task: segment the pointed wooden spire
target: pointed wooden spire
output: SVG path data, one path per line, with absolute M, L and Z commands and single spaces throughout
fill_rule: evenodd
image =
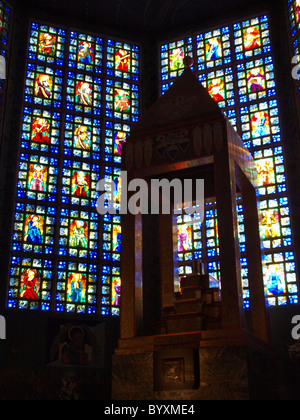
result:
M 156 129 L 173 124 L 179 125 L 190 120 L 200 119 L 208 117 L 214 117 L 219 118 L 224 114 L 215 101 L 211 97 L 207 91 L 198 80 L 190 68 L 193 64 L 192 57 L 185 57 L 185 68 L 181 75 L 177 78 L 169 89 L 154 104 L 145 114 L 137 125 L 132 130 L 130 134 L 134 136 L 142 132 Z

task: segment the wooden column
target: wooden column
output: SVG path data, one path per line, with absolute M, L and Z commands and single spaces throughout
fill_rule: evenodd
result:
M 121 303 L 120 326 L 120 338 L 123 339 L 135 337 L 136 333 L 135 306 L 135 216 L 128 213 L 127 215 L 122 215 L 121 219 L 122 227 L 122 248 L 121 271 L 122 288 L 121 289 Z
M 244 316 L 242 298 L 241 273 L 237 220 L 236 201 L 236 183 L 234 162 L 231 161 L 228 151 L 228 144 L 221 152 L 215 153 L 214 158 L 217 213 L 219 234 L 219 242 L 221 277 L 221 285 L 223 324 L 223 328 L 239 328 L 244 325 Z
M 173 243 L 173 237 L 172 214 L 164 215 L 160 213 L 160 245 L 161 267 L 161 288 L 162 310 L 173 305 L 174 293 L 174 266 Z

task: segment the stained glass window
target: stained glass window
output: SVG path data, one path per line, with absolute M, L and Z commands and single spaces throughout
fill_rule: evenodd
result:
M 122 147 L 134 122 L 138 121 L 140 103 L 139 58 L 139 47 L 125 42 L 35 22 L 31 25 L 28 48 L 17 188 L 8 297 L 8 307 L 13 308 L 93 315 L 119 315 L 121 288 L 120 266 L 121 234 L 120 215 L 99 216 L 96 206 L 98 195 L 97 184 L 100 179 L 113 180 L 115 187 L 110 193 L 118 210 L 119 179 L 122 155 Z
M 283 143 L 287 140 L 282 137 L 275 79 L 275 72 L 271 48 L 268 15 L 257 17 L 209 31 L 190 35 L 190 51 L 196 51 L 194 58 L 198 65 L 193 68 L 199 80 L 218 104 L 241 137 L 245 145 L 251 153 L 257 165 L 258 175 L 260 232 L 264 254 L 263 261 L 266 304 L 270 306 L 284 305 L 298 303 L 298 288 L 295 271 L 295 261 L 291 223 L 286 181 Z M 190 249 L 178 249 L 178 275 L 191 272 L 194 259 L 201 258 L 205 261 L 207 271 L 215 280 L 219 282 L 218 241 L 218 220 L 213 200 L 206 204 L 205 218 L 201 227 L 192 224 L 192 243 L 187 242 Z M 251 299 L 247 275 L 247 252 L 244 231 L 243 206 L 240 197 L 237 203 L 237 212 L 239 232 L 241 271 L 244 301 L 245 308 L 250 307 Z M 289 1 L 292 27 L 295 32 L 298 27 L 298 1 Z M 170 76 L 171 71 L 164 62 L 161 67 L 161 94 L 169 87 L 165 82 Z M 185 220 L 178 219 L 179 230 L 186 231 L 188 224 Z M 160 46 L 168 52 L 167 45 L 176 45 L 176 40 L 172 43 Z M 195 244 L 201 248 L 201 253 L 195 255 Z M 197 239 L 201 230 L 201 241 Z M 189 238 L 184 232 L 182 238 Z

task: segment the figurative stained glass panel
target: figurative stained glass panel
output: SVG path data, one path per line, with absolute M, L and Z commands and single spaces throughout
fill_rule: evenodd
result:
M 44 156 L 32 155 L 21 153 L 20 158 L 18 189 L 17 196 L 20 198 L 34 199 L 34 200 L 54 202 L 56 201 L 57 185 L 57 159 Z
M 80 124 L 76 127 L 74 131 L 74 139 L 73 146 L 75 149 L 84 150 L 90 150 L 91 148 L 91 132 L 89 128 L 85 125 Z
M 10 9 L 6 3 L 2 1 L 0 1 L 0 33 L 1 43 L 5 45 L 9 37 L 9 27 L 11 14 L 11 10 Z
M 277 238 L 281 236 L 280 231 L 280 226 L 279 222 L 280 222 L 279 216 L 278 209 L 273 209 L 271 210 L 265 210 L 261 215 L 261 219 L 260 223 L 261 227 L 261 234 L 262 240 L 265 240 Z M 278 247 L 280 244 L 281 241 L 278 243 L 274 241 L 273 246 L 274 248 L 276 243 Z
M 238 74 L 239 97 L 241 102 L 253 101 L 269 97 L 275 96 L 276 92 L 274 76 L 274 69 L 272 57 L 268 56 L 269 57 L 261 58 L 246 63 L 242 63 L 237 66 Z
M 274 161 L 273 157 L 269 157 L 271 158 L 260 159 L 256 161 L 256 165 L 258 174 L 258 186 L 261 187 L 267 186 L 271 184 L 275 184 L 275 176 L 274 165 Z M 261 192 L 264 191 L 265 193 L 265 190 L 261 190 Z
M 238 23 L 233 26 L 235 42 L 235 51 L 236 59 L 239 60 L 251 58 L 258 56 L 264 53 L 268 53 L 271 51 L 270 42 L 269 25 L 267 16 L 261 16 L 260 18 L 256 18 L 242 22 L 243 23 Z
M 41 54 L 47 56 L 54 56 L 56 51 L 56 46 L 57 40 L 55 35 L 48 33 L 44 33 L 44 32 L 39 34 L 38 47 L 39 54 Z
M 265 75 L 264 70 L 262 67 L 257 67 L 251 70 L 248 70 L 247 75 L 247 87 L 248 93 L 253 93 L 263 91 L 266 89 Z
M 47 144 L 49 144 L 50 140 L 50 122 L 48 119 L 42 118 L 37 118 L 35 119 L 34 119 L 31 125 L 32 132 L 31 135 L 31 141 L 38 143 Z
M 160 49 L 161 71 L 161 79 L 164 83 L 162 87 L 163 92 L 169 88 L 173 82 L 172 78 L 173 79 L 181 75 L 184 69 L 184 56 L 191 56 L 193 51 L 193 41 L 192 36 L 188 38 L 162 45 Z
M 64 256 L 74 257 L 95 259 L 97 258 L 98 242 L 98 233 L 99 225 L 98 214 L 82 210 L 68 209 L 64 208 L 61 210 L 60 227 L 59 250 L 59 255 Z
M 123 145 L 126 143 L 127 133 L 123 131 L 116 131 L 114 137 L 114 145 L 113 152 L 114 150 L 114 155 L 118 156 L 122 156 L 122 153 Z
M 61 94 L 62 90 L 62 77 L 63 73 L 61 69 L 56 69 L 42 65 L 37 65 L 33 63 L 28 63 L 27 68 L 27 75 L 24 101 L 28 105 L 38 105 L 48 107 L 60 108 L 62 98 Z
M 274 144 L 280 141 L 280 129 L 278 115 L 277 101 L 271 101 L 267 102 L 263 102 L 245 107 L 240 108 L 242 134 L 242 138 L 248 148 L 256 147 L 269 144 Z
M 96 185 L 99 179 L 99 173 L 100 169 L 98 165 L 87 163 L 82 163 L 78 161 L 74 161 L 64 160 L 64 167 L 62 177 L 62 188 L 61 195 L 63 203 L 72 205 L 91 206 L 96 203 L 98 196 L 96 192 Z
M 1 75 L 0 80 L 0 108 L 1 115 L 4 108 L 4 104 L 6 88 L 6 79 L 7 69 L 9 64 L 10 52 L 10 42 L 12 30 L 11 31 L 13 21 L 12 16 L 12 11 L 11 7 L 4 2 L 0 0 L 0 46 L 1 66 L 3 66 L 0 71 Z M 0 131 L 2 131 L 2 120 L 0 126 Z
M 64 145 L 64 154 L 68 156 L 73 156 L 79 158 L 98 160 L 100 160 L 101 142 L 101 122 L 97 119 L 80 115 L 66 114 Z
M 11 262 L 8 299 L 8 308 L 25 309 L 35 310 L 40 309 L 46 311 L 50 311 L 50 303 L 53 272 L 53 261 L 49 259 L 13 256 Z
M 104 198 L 104 207 L 108 209 L 108 213 L 113 214 L 117 213 L 115 212 L 120 209 L 121 186 L 121 182 L 120 175 L 121 169 L 117 167 L 105 166 L 104 171 L 105 169 L 105 174 L 103 179 L 105 182 L 105 193 L 103 194 Z
M 222 48 L 222 42 L 220 37 L 213 37 L 205 41 L 205 47 L 206 61 L 216 60 L 221 59 L 223 55 Z
M 118 307 L 120 306 L 121 292 L 121 278 L 117 276 L 116 276 L 112 278 L 112 292 L 111 290 L 112 299 L 111 303 L 113 307 Z
M 95 36 L 79 33 L 75 31 L 71 31 L 70 38 L 70 46 L 69 50 L 68 63 L 69 67 L 79 70 L 84 70 L 90 72 L 102 73 L 103 49 L 103 39 Z
M 38 215 L 34 214 L 31 214 L 27 216 L 25 220 L 25 224 L 23 236 L 24 242 L 28 243 L 29 244 L 40 244 L 43 242 L 44 236 L 44 220 L 43 216 Z
M 130 97 L 130 92 L 122 89 L 116 89 L 114 93 L 114 107 L 115 111 L 120 112 L 129 113 L 130 111 L 131 106 Z
M 51 99 L 52 97 L 53 82 L 53 78 L 50 76 L 46 74 L 40 73 L 42 74 L 37 74 L 36 79 L 35 77 L 34 94 L 35 96 L 40 98 Z
M 82 112 L 89 114 L 100 115 L 101 111 L 101 79 L 97 77 L 94 77 L 88 74 L 84 74 L 72 72 L 68 72 L 67 102 L 67 109 L 71 111 Z
M 121 293 L 121 286 L 120 267 L 115 265 L 104 265 L 102 269 L 102 315 L 109 315 L 118 316 L 120 313 L 120 308 L 119 308 Z
M 118 119 L 128 123 L 138 122 L 139 98 L 139 90 L 137 85 L 126 82 L 119 81 L 107 80 L 106 83 L 106 109 L 105 113 L 106 117 Z
M 25 299 L 32 300 L 38 300 L 41 286 L 41 275 L 39 271 L 34 269 L 26 269 L 22 271 L 21 276 L 20 293 L 20 297 Z
M 121 243 L 121 233 L 120 216 L 114 215 L 108 215 L 108 214 L 104 216 L 103 233 L 103 258 L 107 261 L 111 260 L 114 261 L 120 261 Z
M 41 25 L 36 23 L 32 23 L 31 27 L 29 43 L 28 58 L 31 60 L 37 60 L 46 64 L 54 64 L 57 66 L 63 66 L 64 62 L 65 46 L 65 30 L 56 28 L 48 25 Z
M 183 224 L 178 226 L 178 252 L 191 251 L 193 246 L 193 238 L 192 225 L 188 224 Z
M 83 313 L 93 314 L 96 313 L 97 284 L 97 273 L 98 271 L 97 264 L 82 262 L 68 261 L 60 261 L 58 264 L 58 279 L 57 284 L 56 307 L 56 312 Z
M 184 62 L 185 52 L 184 47 L 179 47 L 181 48 L 176 48 L 172 49 L 169 53 L 169 67 L 171 71 L 171 72 L 183 69 L 184 67 Z
M 209 81 L 208 86 L 208 91 L 209 93 L 216 102 L 224 101 L 225 97 L 225 84 L 223 76 L 218 78 L 216 78 Z
M 284 266 L 283 264 L 273 264 L 271 265 L 266 265 L 264 272 L 264 283 L 267 297 L 282 295 L 286 294 L 286 286 Z M 284 297 L 280 297 L 279 300 L 279 304 L 283 304 L 286 301 Z M 269 299 L 272 300 L 272 298 Z
M 300 1 L 298 0 L 294 0 L 293 5 L 294 9 L 295 17 L 296 22 L 299 23 L 300 21 Z
M 117 49 L 115 52 L 115 70 L 127 73 L 130 72 L 131 68 L 131 56 L 129 52 L 124 49 Z
M 197 63 L 198 71 L 201 71 L 219 66 L 224 65 L 231 63 L 230 35 L 229 27 L 223 27 L 223 28 L 216 30 L 196 35 L 197 57 Z
M 270 117 L 268 112 L 266 111 L 260 111 L 255 113 L 251 114 L 250 120 L 251 124 L 251 133 L 253 138 L 261 137 L 270 135 Z
M 87 172 L 80 170 L 74 170 L 72 174 L 71 189 L 71 193 L 73 196 L 80 197 L 88 197 L 90 192 L 90 176 L 89 172 Z
M 243 32 L 243 43 L 245 51 L 261 47 L 262 41 L 261 43 L 261 38 L 260 27 L 255 25 L 256 26 L 251 26 L 244 29 Z
M 224 68 L 226 69 L 221 69 L 204 74 L 199 75 L 199 80 L 205 88 L 207 88 L 208 92 L 211 96 L 218 104 L 219 108 L 231 107 L 235 105 L 235 98 L 233 78 L 233 73 L 232 68 Z
M 121 165 L 122 152 L 122 148 L 125 143 L 128 136 L 130 132 L 130 126 L 126 124 L 120 123 L 114 123 L 111 121 L 106 121 L 105 140 L 105 161 L 108 163 L 113 163 L 117 165 Z

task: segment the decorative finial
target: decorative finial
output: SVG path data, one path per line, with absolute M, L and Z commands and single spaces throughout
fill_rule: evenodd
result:
M 193 57 L 189 56 L 185 56 L 183 60 L 183 61 L 185 68 L 191 68 L 193 66 L 194 62 L 194 61 Z

